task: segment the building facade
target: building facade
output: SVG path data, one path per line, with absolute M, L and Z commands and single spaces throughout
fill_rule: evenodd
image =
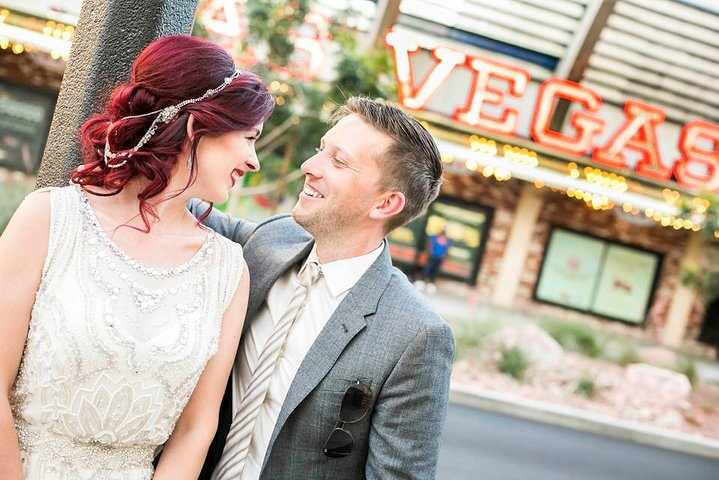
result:
M 423 218 L 392 236 L 394 258 L 415 275 L 424 263 L 426 238 L 443 226 L 455 241 L 441 269 L 446 277 L 468 285 L 458 290 L 472 302 L 486 302 L 552 316 L 573 317 L 675 346 L 710 337 L 719 320 L 706 315 L 704 299 L 680 282 L 682 268 L 703 267 L 705 243 L 701 230 L 710 199 L 719 189 L 719 110 L 716 62 L 719 38 L 710 28 L 719 20 L 718 11 L 705 2 L 622 0 L 615 2 L 580 0 L 550 2 L 509 0 L 500 4 L 476 1 L 448 6 L 437 2 L 406 0 L 400 2 L 397 21 L 384 40 L 394 54 L 400 103 L 428 126 L 438 141 L 448 171 L 440 200 Z

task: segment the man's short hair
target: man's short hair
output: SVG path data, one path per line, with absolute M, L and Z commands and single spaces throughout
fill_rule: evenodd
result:
M 406 201 L 403 211 L 387 220 L 386 233 L 408 222 L 422 213 L 439 194 L 443 167 L 438 148 L 429 132 L 416 120 L 397 107 L 382 100 L 374 100 L 364 97 L 350 97 L 345 105 L 339 107 L 334 113 L 330 121 L 332 126 L 345 116 L 353 114 L 360 116 L 366 123 L 390 137 L 393 142 L 378 161 L 378 165 L 383 175 L 379 185 L 381 189 L 400 191 L 405 197 Z

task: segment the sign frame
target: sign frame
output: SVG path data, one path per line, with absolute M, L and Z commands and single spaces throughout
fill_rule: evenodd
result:
M 663 270 L 665 254 L 642 247 L 638 245 L 616 240 L 558 224 L 550 224 L 540 264 L 532 291 L 532 300 L 538 303 L 550 305 L 559 307 L 595 317 L 616 321 L 627 325 L 644 328 L 648 319 L 648 315 L 656 296 L 660 276 Z M 595 287 L 591 293 L 590 308 L 585 310 L 538 297 L 540 275 L 546 264 L 548 256 L 546 254 L 554 232 L 561 230 L 582 236 L 599 240 L 606 244 L 602 256 L 601 264 L 594 282 Z M 650 292 L 645 305 L 641 322 L 635 322 L 607 314 L 598 313 L 592 310 L 598 290 L 598 284 L 605 271 L 605 261 L 608 249 L 611 245 L 615 245 L 653 255 L 657 258 L 656 267 L 651 281 Z

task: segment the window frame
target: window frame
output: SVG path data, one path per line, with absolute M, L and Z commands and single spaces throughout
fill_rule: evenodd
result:
M 657 293 L 657 289 L 664 262 L 664 254 L 643 247 L 635 244 L 628 243 L 560 225 L 551 224 L 544 245 L 543 254 L 537 274 L 532 293 L 532 298 L 534 302 L 555 306 L 593 316 L 620 322 L 629 325 L 639 327 L 645 327 L 648 318 L 648 314 L 653 304 Z M 563 231 L 604 242 L 599 268 L 593 281 L 593 286 L 588 309 L 585 309 L 538 297 L 541 277 L 547 262 L 548 252 L 553 236 L 556 231 Z M 592 309 L 594 305 L 599 288 L 600 281 L 605 273 L 606 261 L 609 250 L 612 245 L 620 246 L 652 255 L 656 258 L 656 266 L 651 283 L 649 294 L 644 307 L 641 321 L 636 322 L 610 315 L 596 312 Z

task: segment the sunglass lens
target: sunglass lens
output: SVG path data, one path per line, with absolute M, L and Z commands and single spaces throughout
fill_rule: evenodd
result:
M 372 396 L 372 391 L 367 385 L 361 384 L 356 384 L 349 387 L 345 393 L 342 403 L 339 416 L 341 422 L 350 423 L 359 421 L 365 415 L 369 408 L 370 401 Z
M 350 454 L 353 447 L 354 441 L 350 433 L 345 430 L 335 428 L 327 440 L 324 447 L 324 453 L 329 457 L 335 458 L 344 457 Z

